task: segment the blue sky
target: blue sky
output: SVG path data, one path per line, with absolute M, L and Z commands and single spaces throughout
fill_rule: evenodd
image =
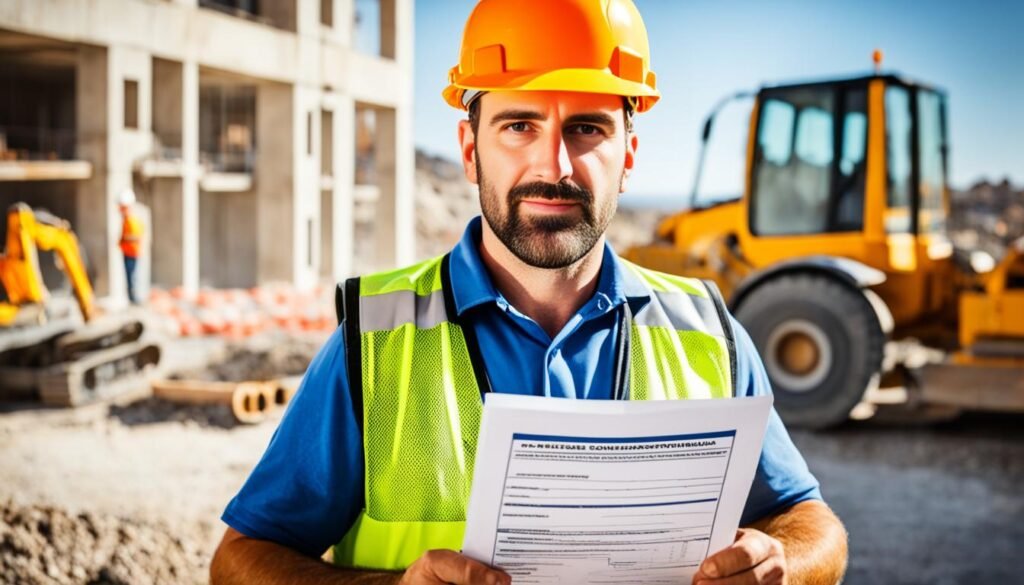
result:
M 942 87 L 949 94 L 952 186 L 965 187 L 982 177 L 997 180 L 1007 176 L 1017 184 L 1024 183 L 1024 3 L 1018 0 L 998 2 L 875 0 L 852 2 L 773 2 L 686 0 L 635 0 L 648 26 L 653 64 L 663 98 L 652 111 L 639 117 L 640 151 L 629 194 L 671 205 L 692 189 L 701 125 L 706 114 L 722 96 L 770 83 L 870 73 L 872 49 L 881 48 L 886 56 L 883 68 Z M 462 27 L 475 2 L 471 0 L 416 0 L 415 142 L 419 148 L 457 160 L 456 125 L 462 114 L 444 104 L 440 96 L 448 69 L 456 63 Z M 738 123 L 744 108 L 737 106 L 717 129 L 724 134 L 739 134 Z M 729 177 L 712 175 L 708 181 L 728 183 L 733 173 Z

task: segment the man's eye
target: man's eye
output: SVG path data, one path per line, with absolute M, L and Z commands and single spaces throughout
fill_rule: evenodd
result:
M 529 129 L 529 125 L 524 122 L 517 122 L 509 125 L 508 128 L 509 129 L 516 133 L 525 132 Z
M 601 134 L 601 129 L 595 125 L 587 124 L 580 124 L 573 127 L 573 132 L 579 134 L 587 136 L 593 136 Z

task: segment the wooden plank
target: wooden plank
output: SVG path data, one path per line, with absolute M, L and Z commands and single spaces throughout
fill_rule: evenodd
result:
M 231 404 L 233 394 L 239 384 L 231 382 L 205 381 L 199 380 L 156 380 L 151 383 L 153 396 L 165 400 L 178 403 L 197 404 Z

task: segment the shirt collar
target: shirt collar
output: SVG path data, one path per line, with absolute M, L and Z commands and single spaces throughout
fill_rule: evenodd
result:
M 495 287 L 480 255 L 479 248 L 482 236 L 482 219 L 478 215 L 469 222 L 462 237 L 451 252 L 450 269 L 454 300 L 458 315 L 471 308 L 490 302 L 497 302 L 502 297 Z M 603 294 L 614 308 L 628 300 L 634 314 L 650 300 L 651 293 L 634 271 L 627 267 L 606 241 L 604 248 L 601 271 L 594 297 Z

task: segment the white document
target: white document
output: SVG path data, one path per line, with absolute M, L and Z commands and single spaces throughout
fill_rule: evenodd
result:
M 646 583 L 689 583 L 702 561 L 710 554 L 732 544 L 757 465 L 772 401 L 771 397 L 669 401 L 585 401 L 489 393 L 486 398 L 469 505 L 463 554 L 510 573 L 514 583 L 575 584 Z

